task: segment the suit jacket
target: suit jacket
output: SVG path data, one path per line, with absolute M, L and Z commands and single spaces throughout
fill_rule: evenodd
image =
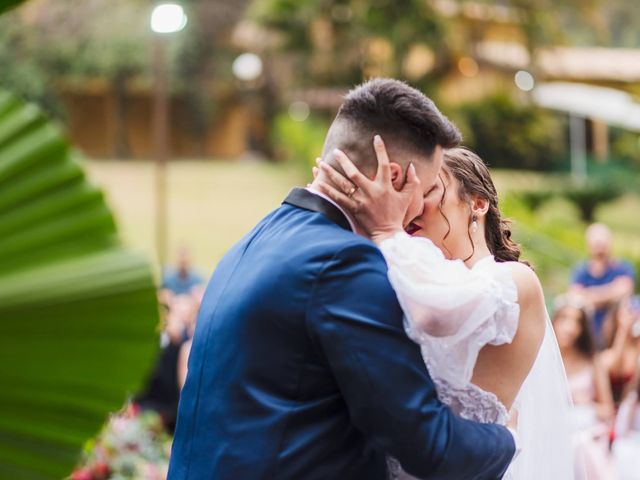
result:
M 458 418 L 437 399 L 435 388 L 425 367 L 419 349 L 404 333 L 402 311 L 387 278 L 385 261 L 373 242 L 351 232 L 346 217 L 333 204 L 303 189 L 294 189 L 282 206 L 267 216 L 223 257 L 209 282 L 197 321 L 186 382 L 182 392 L 168 478 L 172 480 L 333 479 L 378 480 L 386 479 L 386 453 L 397 458 L 407 472 L 419 477 L 439 479 L 481 479 L 502 477 L 514 453 L 513 437 L 503 426 L 478 424 Z

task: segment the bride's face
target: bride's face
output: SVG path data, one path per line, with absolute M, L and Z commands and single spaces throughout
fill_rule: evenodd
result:
M 459 194 L 459 183 L 444 166 L 440 174 L 440 180 L 436 188 L 424 196 L 424 207 L 423 214 L 413 222 L 419 229 L 412 234 L 428 238 L 441 249 L 447 258 L 454 259 L 465 259 L 471 254 L 473 248 L 468 234 L 471 212 L 470 202 L 462 201 Z

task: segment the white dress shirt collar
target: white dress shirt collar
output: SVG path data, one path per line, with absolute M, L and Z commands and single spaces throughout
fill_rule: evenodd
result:
M 347 212 L 329 197 L 311 187 L 306 187 L 306 190 L 313 194 L 314 194 L 324 199 L 339 209 L 341 213 L 345 216 L 348 221 L 352 231 L 357 234 L 357 230 L 354 222 L 351 217 L 347 213 Z

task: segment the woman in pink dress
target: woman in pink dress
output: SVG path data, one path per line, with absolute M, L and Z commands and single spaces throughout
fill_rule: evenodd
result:
M 607 319 L 603 328 L 605 336 L 609 338 L 609 347 L 601 353 L 601 360 L 608 374 L 616 407 L 620 404 L 623 395 L 631 386 L 640 356 L 640 345 L 638 345 L 637 337 L 640 333 L 639 326 L 636 322 L 636 318 L 639 314 L 629 298 L 623 300 L 612 310 L 611 314 Z
M 574 431 L 574 451 L 576 462 L 576 480 L 603 480 L 613 478 L 613 468 L 608 451 L 609 432 L 614 413 L 614 406 L 609 382 L 606 370 L 597 356 L 593 337 L 590 330 L 589 317 L 586 305 L 577 297 L 564 296 L 557 298 L 555 313 L 553 319 L 553 326 L 563 359 L 574 404 L 572 412 L 572 423 Z
M 618 476 L 618 480 L 640 480 L 640 468 L 638 468 L 638 455 L 640 452 L 640 365 L 638 365 L 633 387 L 624 398 L 618 411 L 615 427 L 616 436 L 613 446 L 613 452 L 617 469 Z

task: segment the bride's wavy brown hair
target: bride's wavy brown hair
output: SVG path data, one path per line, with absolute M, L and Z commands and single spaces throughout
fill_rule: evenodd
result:
M 520 246 L 511 239 L 511 220 L 503 219 L 498 204 L 498 195 L 488 169 L 482 159 L 469 149 L 461 147 L 444 150 L 444 169 L 458 181 L 459 185 L 458 194 L 462 201 L 470 201 L 472 196 L 483 198 L 488 201 L 489 207 L 485 217 L 485 238 L 490 251 L 497 262 L 518 261 L 529 265 L 528 262 L 520 260 L 521 250 Z M 475 247 L 469 233 L 469 239 L 475 252 Z

